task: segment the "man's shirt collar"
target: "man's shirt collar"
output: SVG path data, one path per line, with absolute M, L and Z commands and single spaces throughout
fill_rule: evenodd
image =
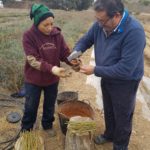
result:
M 114 32 L 121 33 L 124 31 L 123 29 L 125 21 L 126 22 L 128 15 L 129 15 L 127 10 L 125 10 L 123 14 L 122 18 L 117 26 L 113 31 L 114 34 Z

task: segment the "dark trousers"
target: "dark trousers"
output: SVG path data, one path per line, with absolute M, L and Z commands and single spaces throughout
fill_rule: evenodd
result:
M 118 149 L 114 147 L 121 147 L 119 146 L 126 147 L 126 148 L 121 149 L 121 148 L 117 150 L 127 150 L 132 129 L 132 121 L 135 105 L 136 94 L 138 87 L 140 81 L 131 80 L 131 81 L 103 79 L 101 81 L 102 92 L 103 98 L 103 102 L 105 121 L 105 128 L 104 136 L 109 139 L 113 140 L 114 148 L 114 150 L 116 150 Z
M 38 108 L 40 100 L 40 98 L 42 90 L 44 91 L 44 97 L 43 108 L 42 125 L 44 129 L 47 129 L 52 128 L 52 124 L 54 120 L 55 103 L 57 95 L 58 89 L 58 83 L 53 84 L 45 87 L 37 86 L 29 83 L 25 83 L 26 96 L 25 107 L 24 113 L 22 121 L 22 130 L 24 131 L 28 130 L 28 131 L 32 129 L 34 124 L 36 120 Z

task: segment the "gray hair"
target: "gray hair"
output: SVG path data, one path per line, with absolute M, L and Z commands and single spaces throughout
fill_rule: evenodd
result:
M 124 5 L 121 0 L 96 0 L 93 5 L 94 10 L 98 12 L 101 11 L 106 11 L 107 15 L 112 18 L 118 11 L 121 15 L 122 15 L 124 11 Z

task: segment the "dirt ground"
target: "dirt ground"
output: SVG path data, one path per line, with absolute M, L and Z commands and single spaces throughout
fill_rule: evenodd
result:
M 95 133 L 95 135 L 102 133 L 103 133 L 104 129 L 104 123 L 103 112 L 100 111 L 96 103 L 96 90 L 91 86 L 86 84 L 86 76 L 82 74 L 72 71 L 73 72 L 71 77 L 65 79 L 61 79 L 59 87 L 59 92 L 66 91 L 74 91 L 78 92 L 79 96 L 79 100 L 88 100 L 95 113 L 95 119 L 97 127 L 97 129 Z M 143 118 L 142 113 L 142 104 L 138 101 L 137 101 L 134 115 L 133 124 L 133 130 L 129 146 L 129 150 L 149 150 L 150 148 L 150 122 Z M 11 124 L 6 121 L 6 116 L 9 112 L 14 111 L 20 112 L 20 114 L 22 114 L 23 106 L 22 102 L 24 102 L 24 99 L 17 99 L 18 103 L 15 103 L 15 106 L 10 108 L 6 107 L 4 107 L 0 108 L 0 142 L 6 140 L 10 139 L 12 137 L 16 134 L 20 127 L 20 122 L 16 124 Z M 65 141 L 65 137 L 62 133 L 59 124 L 57 112 L 57 106 L 56 104 L 56 109 L 54 127 L 57 132 L 57 136 L 53 138 L 49 138 L 48 134 L 43 131 L 42 130 L 40 123 L 41 118 L 42 114 L 42 97 L 39 109 L 36 127 L 38 131 L 39 129 L 44 140 L 46 150 L 63 150 L 65 146 L 64 141 Z M 145 50 L 145 75 L 149 77 L 150 77 L 150 60 L 149 62 L 150 54 L 150 28 L 147 22 L 144 25 L 146 32 L 148 44 Z M 110 150 L 112 149 L 112 145 L 111 143 L 109 144 L 105 144 L 101 146 L 99 146 L 95 145 L 95 150 Z M 84 64 L 88 64 L 90 59 L 91 54 L 91 50 L 90 50 L 84 54 L 81 59 L 82 59 Z M 0 88 L 0 93 L 7 94 L 8 96 L 9 92 Z M 147 18 L 144 16 L 139 16 L 140 20 L 142 18 Z M 64 64 L 61 64 L 64 66 L 69 69 L 69 67 Z M 1 144 L 0 146 L 0 150 L 2 149 Z M 0 95 L 1 97 L 5 97 Z
M 73 73 L 72 77 L 66 79 L 62 79 L 60 83 L 59 90 L 59 92 L 64 91 L 78 91 L 79 96 L 79 100 L 81 100 L 85 99 L 89 101 L 91 105 L 95 112 L 95 119 L 97 126 L 97 130 L 94 135 L 100 134 L 98 133 L 103 133 L 104 129 L 104 125 L 103 114 L 98 108 L 96 104 L 95 99 L 96 92 L 94 88 L 90 86 L 85 84 L 86 82 L 86 76 L 79 73 Z M 141 105 L 138 101 L 137 103 L 133 122 L 133 132 L 131 137 L 131 141 L 129 147 L 130 150 L 149 150 L 150 145 L 149 140 L 150 142 L 150 122 L 146 120 L 142 117 L 141 110 Z M 56 119 L 54 123 L 54 128 L 55 128 L 57 132 L 57 136 L 53 138 L 49 138 L 48 134 L 42 131 L 40 124 L 40 120 L 42 113 L 42 101 L 39 109 L 37 128 L 40 129 L 42 137 L 43 137 L 45 144 L 46 150 L 63 150 L 64 148 L 64 143 L 65 137 L 61 132 L 61 128 L 60 130 L 59 123 L 57 113 L 57 105 L 56 108 L 56 113 L 55 115 Z M 20 123 L 16 124 L 12 124 L 8 123 L 5 121 L 5 117 L 7 113 L 16 110 L 14 109 L 6 108 L 5 111 L 0 110 L 0 113 L 2 117 L 0 120 L 1 120 L 0 136 L 0 139 L 3 140 L 8 139 L 16 134 L 16 131 L 19 129 Z M 100 146 L 95 145 L 95 150 L 111 150 L 112 148 L 112 144 L 110 143 L 111 144 L 107 144 Z M 89 60 L 90 52 L 88 52 L 82 57 L 84 61 L 85 65 L 88 61 L 86 60 Z M 21 109 L 16 109 L 18 113 L 18 110 L 22 115 L 22 113 Z

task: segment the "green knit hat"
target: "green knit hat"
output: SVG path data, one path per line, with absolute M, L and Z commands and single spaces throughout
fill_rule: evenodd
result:
M 37 27 L 39 23 L 49 17 L 53 17 L 54 19 L 54 14 L 50 11 L 48 7 L 42 4 L 33 4 L 31 7 L 30 15 L 31 21 L 34 17 L 34 23 Z

